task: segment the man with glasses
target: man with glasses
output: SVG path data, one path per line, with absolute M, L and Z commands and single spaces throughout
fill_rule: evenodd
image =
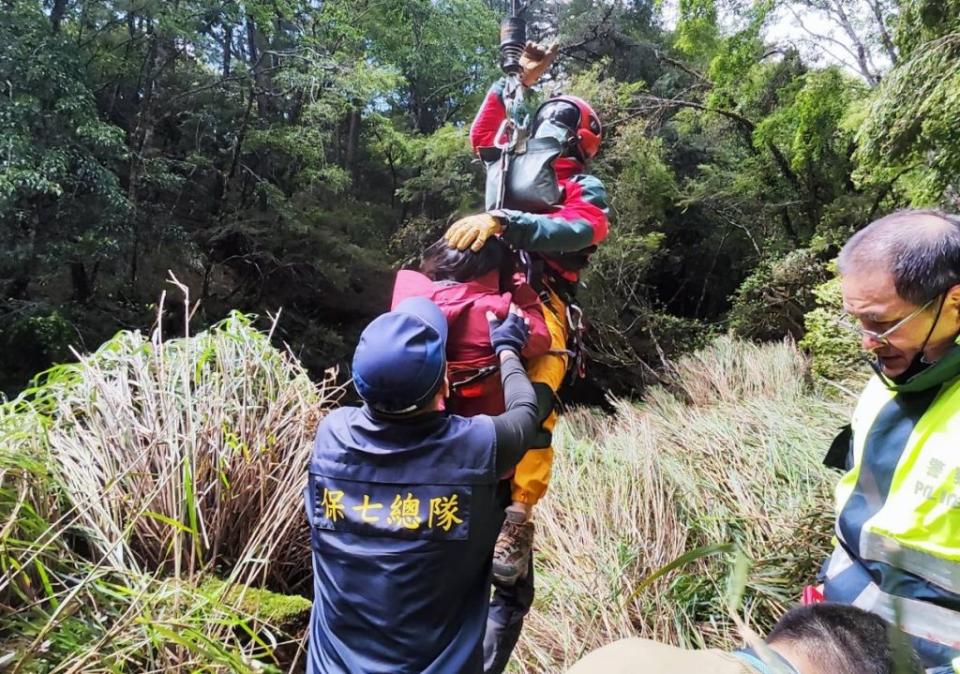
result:
M 902 211 L 879 219 L 854 235 L 842 249 L 838 262 L 845 311 L 840 323 L 857 330 L 864 350 L 873 356 L 875 375 L 863 390 L 849 426 L 832 446 L 827 464 L 846 470 L 836 490 L 836 548 L 823 567 L 824 595 L 828 601 L 848 603 L 882 616 L 910 635 L 929 672 L 960 672 L 960 345 L 960 218 L 935 211 Z

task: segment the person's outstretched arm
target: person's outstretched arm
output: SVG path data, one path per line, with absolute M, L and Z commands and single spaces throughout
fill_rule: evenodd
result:
M 609 227 L 607 214 L 608 210 L 606 191 L 601 181 L 592 175 L 580 174 L 567 184 L 562 202 L 558 209 L 548 214 L 532 213 L 506 209 L 490 212 L 501 221 L 502 237 L 516 248 L 529 251 L 544 252 L 569 252 L 579 250 L 591 245 L 596 245 L 607 236 Z
M 507 409 L 504 413 L 492 418 L 495 427 L 497 448 L 496 461 L 496 472 L 501 475 L 515 466 L 521 459 L 532 442 L 538 426 L 538 411 L 536 397 L 522 362 L 515 352 L 510 351 L 501 353 L 500 360 L 501 377 Z
M 467 216 L 456 221 L 444 234 L 444 238 L 451 247 L 461 250 L 471 249 L 478 252 L 490 236 L 499 234 L 514 247 L 523 250 L 539 252 L 573 252 L 598 243 L 607 236 L 609 227 L 607 216 L 608 208 L 604 186 L 595 176 L 580 173 L 567 183 L 561 207 L 548 214 L 534 213 L 505 209 Z
M 519 355 L 528 337 L 529 328 L 520 310 L 514 304 L 504 321 L 498 320 L 492 313 L 488 313 L 488 318 L 491 322 L 491 341 L 500 361 L 500 371 L 506 409 L 504 413 L 491 417 L 494 425 L 496 440 L 496 450 L 495 467 L 498 474 L 504 474 L 518 463 L 532 442 L 538 426 L 538 410 L 536 396 Z
M 496 134 L 507 115 L 503 97 L 506 80 L 501 77 L 489 89 L 470 129 L 471 145 L 475 153 L 480 147 L 494 146 L 497 140 Z M 533 86 L 554 61 L 559 51 L 559 45 L 556 43 L 546 46 L 531 42 L 527 42 L 520 60 L 522 71 L 521 81 L 525 87 Z

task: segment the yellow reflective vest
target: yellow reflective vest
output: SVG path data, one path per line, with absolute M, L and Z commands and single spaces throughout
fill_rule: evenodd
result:
M 826 600 L 849 603 L 882 616 L 910 635 L 926 667 L 960 671 L 960 633 L 960 345 L 937 362 L 901 383 L 878 374 L 865 387 L 853 414 L 850 468 L 836 487 L 836 548 L 823 569 Z

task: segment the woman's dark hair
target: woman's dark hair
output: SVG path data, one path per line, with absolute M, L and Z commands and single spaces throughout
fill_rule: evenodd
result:
M 783 644 L 799 649 L 812 661 L 820 665 L 826 671 L 838 674 L 923 674 L 923 668 L 905 636 L 878 616 L 852 606 L 833 603 L 818 603 L 793 609 L 783 616 L 767 637 L 767 643 L 772 645 Z
M 463 283 L 480 277 L 494 270 L 505 270 L 510 260 L 509 252 L 505 244 L 497 237 L 490 237 L 479 251 L 475 252 L 470 249 L 463 251 L 450 247 L 444 239 L 439 240 L 424 250 L 421 259 L 420 272 L 434 281 L 453 281 Z

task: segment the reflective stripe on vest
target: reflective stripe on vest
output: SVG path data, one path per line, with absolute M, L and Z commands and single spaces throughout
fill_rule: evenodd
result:
M 903 631 L 912 636 L 942 644 L 951 648 L 960 648 L 960 614 L 924 601 L 919 601 L 885 593 L 874 583 L 870 583 L 854 601 L 853 605 L 883 618 L 893 624 L 898 624 Z
M 960 613 L 942 605 L 960 605 L 960 412 L 960 378 L 950 380 L 937 391 L 898 395 L 874 376 L 864 390 L 853 415 L 853 468 L 841 478 L 835 493 L 838 518 L 836 534 L 840 543 L 826 570 L 828 592 L 840 575 L 856 564 L 864 573 L 846 575 L 857 578 L 858 587 L 833 588 L 835 596 L 855 597 L 851 603 L 898 623 L 910 635 L 960 649 Z M 928 584 L 929 592 L 920 599 L 910 589 Z M 854 553 L 852 560 L 842 548 Z
M 853 575 L 859 586 L 852 589 L 856 594 L 849 603 L 879 616 L 891 623 L 899 626 L 902 631 L 913 637 L 952 649 L 960 649 L 960 613 L 928 602 L 902 597 L 885 592 L 865 574 Z M 856 563 L 839 545 L 833 552 L 826 569 L 826 583 L 828 591 L 838 592 L 836 584 L 850 581 L 843 578 L 843 574 L 854 567 Z M 827 601 L 834 601 L 836 597 L 827 596 Z M 850 588 L 844 588 L 849 594 Z
M 946 386 L 916 424 L 895 470 L 887 497 L 880 510 L 864 524 L 860 535 L 859 554 L 862 559 L 884 562 L 925 579 L 952 593 L 960 595 L 960 450 L 960 379 Z M 859 444 L 858 468 L 861 464 L 863 444 L 877 413 L 891 397 L 884 387 L 884 393 L 872 393 L 868 401 L 874 404 L 872 416 L 864 410 L 861 419 L 854 418 L 855 453 Z
M 862 559 L 882 562 L 906 571 L 953 593 L 960 593 L 960 562 L 936 556 L 926 551 L 908 547 L 886 532 L 881 533 L 864 528 L 860 538 L 859 554 Z
M 859 479 L 862 465 L 867 433 L 862 431 L 870 428 L 883 407 L 894 397 L 895 393 L 887 389 L 878 378 L 873 377 L 860 397 L 852 417 L 851 426 L 853 433 L 853 468 L 843 475 L 835 490 L 835 504 L 837 513 L 841 512 L 852 494 Z M 843 540 L 842 535 L 839 531 L 838 536 Z

